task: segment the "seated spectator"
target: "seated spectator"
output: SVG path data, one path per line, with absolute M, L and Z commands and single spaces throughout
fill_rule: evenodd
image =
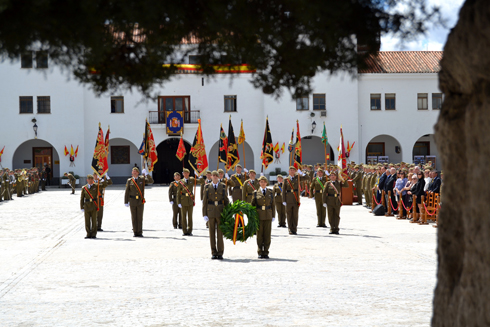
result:
M 438 172 L 435 170 L 434 169 L 431 173 L 431 181 L 429 182 L 428 191 L 428 192 L 435 193 L 440 193 L 441 182 L 441 178 L 438 176 Z
M 430 175 L 430 169 L 425 169 L 424 172 L 424 178 L 425 182 L 424 191 L 426 192 L 428 190 L 429 184 L 430 183 L 432 179 Z

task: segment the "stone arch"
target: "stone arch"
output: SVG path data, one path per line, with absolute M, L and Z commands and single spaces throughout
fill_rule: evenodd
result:
M 16 149 L 12 158 L 12 169 L 25 169 L 33 167 L 37 167 L 41 169 L 44 165 L 44 163 L 48 164 L 51 168 L 50 184 L 53 185 L 59 184 L 60 172 L 60 167 L 59 163 L 60 159 L 59 155 L 55 148 L 51 143 L 41 139 L 31 139 L 20 144 Z
M 254 154 L 252 149 L 249 144 L 245 140 L 244 144 L 238 145 L 238 150 L 240 159 L 240 163 L 242 167 L 246 166 L 247 170 L 254 169 Z M 218 153 L 219 141 L 216 141 L 210 149 L 208 153 L 208 162 L 209 166 L 208 169 L 212 171 L 216 169 L 218 160 Z M 245 153 L 246 165 L 244 165 L 243 150 L 245 144 Z M 220 162 L 220 168 L 224 169 L 224 164 Z
M 414 163 L 418 163 L 422 161 L 422 156 L 424 156 L 424 163 L 431 161 L 434 163 L 434 159 L 435 161 L 436 169 L 440 169 L 441 165 L 440 160 L 438 160 L 439 155 L 438 154 L 438 150 L 434 138 L 434 134 L 427 134 L 420 137 L 414 144 L 412 150 L 412 159 Z
M 392 136 L 383 134 L 373 137 L 366 146 L 365 151 L 365 162 L 367 163 L 371 162 L 368 157 L 375 157 L 383 156 L 388 157 L 388 161 L 392 163 L 398 163 L 402 161 L 402 148 L 400 143 L 397 139 Z M 377 157 L 377 162 L 379 159 Z
M 321 140 L 321 137 L 309 135 L 302 137 L 301 141 L 302 149 L 302 158 L 303 164 L 314 165 L 317 163 L 325 163 L 325 149 L 324 145 Z M 326 152 L 329 156 L 328 164 L 336 162 L 333 150 L 330 143 L 327 146 Z
M 191 148 L 191 144 L 184 140 L 184 145 L 186 149 L 186 154 L 183 160 L 181 162 L 176 156 L 177 149 L 180 141 L 180 137 L 172 137 L 166 139 L 159 143 L 156 149 L 158 154 L 158 160 L 154 167 L 153 176 L 155 183 L 162 184 L 167 184 L 173 181 L 173 175 L 176 171 L 181 173 L 184 167 L 192 171 L 192 169 L 188 161 L 188 157 Z

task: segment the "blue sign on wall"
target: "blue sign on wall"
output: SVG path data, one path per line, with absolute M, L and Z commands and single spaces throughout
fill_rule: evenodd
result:
M 183 130 L 184 126 L 183 111 L 172 111 L 171 113 L 167 114 L 166 126 L 167 134 L 170 135 L 179 135 L 185 131 Z

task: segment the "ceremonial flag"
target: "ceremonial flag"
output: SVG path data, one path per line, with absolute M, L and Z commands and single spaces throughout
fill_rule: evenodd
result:
M 302 153 L 301 138 L 299 128 L 299 123 L 297 120 L 297 127 L 296 144 L 294 150 L 294 167 L 299 170 L 300 169 L 302 168 Z
M 71 144 L 70 155 L 71 156 L 75 155 L 74 154 L 73 146 Z
M 103 133 L 99 122 L 99 128 L 96 141 L 91 167 L 95 174 L 99 175 L 99 177 L 103 176 L 108 170 L 108 165 L 107 154 L 105 149 L 105 145 Z M 99 174 L 99 170 L 103 170 L 101 174 Z M 73 146 L 72 149 L 73 151 Z
M 220 162 L 227 163 L 228 140 L 224 131 L 221 124 L 220 130 L 219 149 L 218 158 Z
M 288 146 L 288 151 L 291 152 L 293 151 L 295 144 L 293 142 L 294 132 L 294 128 L 293 128 L 291 136 L 291 139 Z
M 350 153 L 354 146 L 355 142 L 352 143 L 352 145 L 349 145 L 349 140 L 347 143 L 346 157 L 348 158 L 350 155 Z
M 140 146 L 139 151 L 138 149 L 138 154 L 142 155 L 143 157 L 145 154 L 145 134 L 143 134 L 143 140 L 141 145 Z
M 105 141 L 106 152 L 109 153 L 109 138 L 110 130 L 110 126 L 108 126 L 108 129 L 106 134 Z
M 227 161 L 226 169 L 229 170 L 233 170 L 235 167 L 240 161 L 238 150 L 238 146 L 236 142 L 233 128 L 231 120 L 231 115 L 229 120 L 228 139 Z
M 78 150 L 79 146 L 77 144 L 77 147 L 74 153 L 74 155 L 76 158 L 78 154 Z
M 201 121 L 202 120 L 198 119 L 198 127 L 193 144 L 190 150 L 189 157 L 188 161 L 192 168 L 200 175 L 208 168 L 208 162 L 204 144 L 201 126 Z
M 151 127 L 147 120 L 146 119 L 145 126 L 145 138 L 144 142 L 145 146 L 144 145 L 145 152 L 144 157 L 146 158 L 146 162 L 148 169 L 149 172 L 152 172 L 154 169 L 154 165 L 158 160 L 158 156 Z
M 65 156 L 69 154 L 69 152 L 66 146 L 65 145 L 64 154 Z
M 0 152 L 0 163 L 1 161 L 1 156 L 2 156 L 4 152 L 5 146 L 4 146 L 2 150 Z
M 273 149 L 275 153 L 276 152 L 279 152 L 280 151 L 280 147 L 278 142 L 277 142 Z
M 181 161 L 184 159 L 186 152 L 186 151 L 183 139 L 181 133 L 181 138 L 179 142 L 178 148 L 176 153 L 176 157 Z
M 339 177 L 341 181 L 344 181 L 348 176 L 346 172 L 347 165 L 346 154 L 345 148 L 343 134 L 342 127 L 341 125 L 340 132 L 340 139 L 339 150 L 338 161 L 338 165 L 340 172 Z
M 242 144 L 245 140 L 245 135 L 243 127 L 243 119 L 241 122 L 241 126 L 238 138 L 238 144 Z
M 281 153 L 284 154 L 285 150 L 285 142 L 283 142 L 283 144 L 281 148 Z
M 268 117 L 266 120 L 266 127 L 263 142 L 261 154 L 262 164 L 263 165 L 265 169 L 267 169 L 269 164 L 273 161 L 273 146 L 271 134 L 268 121 Z
M 322 138 L 321 140 L 324 145 L 325 153 L 325 161 L 330 160 L 330 154 L 326 154 L 326 151 L 328 143 L 327 131 L 326 130 L 325 124 L 324 122 L 324 126 L 322 134 Z

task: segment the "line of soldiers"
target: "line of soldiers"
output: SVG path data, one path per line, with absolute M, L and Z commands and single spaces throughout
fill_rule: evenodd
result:
M 46 191 L 47 174 L 44 168 L 40 173 L 37 167 L 27 169 L 19 169 L 11 170 L 8 168 L 0 169 L 0 202 L 12 200 L 15 193 L 18 197 L 22 197 L 26 195 L 38 193 L 41 187 L 41 191 Z

